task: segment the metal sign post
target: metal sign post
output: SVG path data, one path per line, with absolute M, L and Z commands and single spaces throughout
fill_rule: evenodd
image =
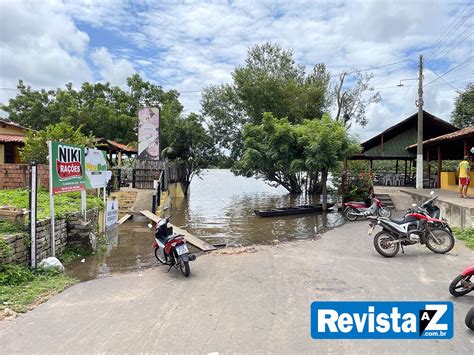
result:
M 50 212 L 51 234 L 51 254 L 54 258 L 56 254 L 55 239 L 55 232 L 54 201 L 53 178 L 53 171 L 52 148 L 52 142 L 50 141 L 48 142 L 49 150 L 49 169 L 50 191 Z
M 36 162 L 32 161 L 30 164 L 30 184 L 29 207 L 29 224 L 31 243 L 30 256 L 31 264 L 31 268 L 36 268 L 36 232 L 37 210 L 37 167 Z

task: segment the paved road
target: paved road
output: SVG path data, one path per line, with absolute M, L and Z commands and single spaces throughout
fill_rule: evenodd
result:
M 450 297 L 447 288 L 452 278 L 467 264 L 474 260 L 474 254 L 459 243 L 449 255 L 436 255 L 421 247 L 408 247 L 406 253 L 391 259 L 384 259 L 376 254 L 366 233 L 366 222 L 355 222 L 330 231 L 319 240 L 288 243 L 272 246 L 256 247 L 257 251 L 230 255 L 216 253 L 199 257 L 192 265 L 192 275 L 188 280 L 175 270 L 167 274 L 163 267 L 155 267 L 140 274 L 133 273 L 77 284 L 36 309 L 14 320 L 0 322 L 0 353 L 24 352 L 122 353 L 127 352 L 202 352 L 274 352 L 283 353 L 306 352 L 337 352 L 456 353 L 471 352 L 474 348 L 474 334 L 463 325 L 463 317 L 474 302 L 474 295 L 454 300 Z M 453 300 L 455 307 L 455 336 L 453 340 L 375 341 L 315 341 L 310 338 L 310 303 L 316 300 Z

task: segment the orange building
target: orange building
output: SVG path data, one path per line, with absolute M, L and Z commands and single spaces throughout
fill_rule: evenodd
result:
M 24 146 L 28 129 L 13 122 L 7 119 L 0 118 L 0 164 L 9 163 L 20 163 L 19 149 Z

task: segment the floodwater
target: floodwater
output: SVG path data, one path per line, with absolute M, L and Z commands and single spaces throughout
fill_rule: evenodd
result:
M 315 203 L 319 203 L 319 197 L 292 196 L 282 187 L 274 188 L 257 179 L 234 176 L 229 170 L 212 169 L 204 171 L 200 178 L 193 178 L 188 198 L 178 198 L 171 201 L 167 214 L 172 216 L 170 222 L 212 244 L 227 245 L 243 245 L 269 243 L 275 240 L 286 241 L 311 238 L 329 228 L 343 224 L 343 218 L 338 212 L 320 213 L 290 216 L 262 218 L 255 215 L 253 210 Z M 135 216 L 133 221 L 129 221 L 107 232 L 107 251 L 102 255 L 86 257 L 84 262 L 77 260 L 66 266 L 68 273 L 82 280 L 104 277 L 117 272 L 135 271 L 139 273 L 145 268 L 157 265 L 153 252 L 153 233 L 148 229 L 146 219 Z
M 212 244 L 223 244 L 240 245 L 268 243 L 274 240 L 285 241 L 310 238 L 328 228 L 334 227 L 343 223 L 343 217 L 336 212 L 265 218 L 257 217 L 254 213 L 254 209 L 260 210 L 278 207 L 293 206 L 320 202 L 319 197 L 297 196 L 291 195 L 282 187 L 275 188 L 258 179 L 235 176 L 228 170 L 212 169 L 203 172 L 201 178 L 194 178 L 191 184 L 189 198 L 173 199 L 169 210 L 172 223 L 205 240 Z

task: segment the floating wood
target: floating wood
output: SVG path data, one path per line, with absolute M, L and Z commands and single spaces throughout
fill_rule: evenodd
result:
M 188 232 L 170 223 L 168 224 L 173 227 L 173 231 L 178 234 L 184 235 L 186 241 L 199 249 L 203 251 L 207 251 L 216 250 L 216 248 L 210 244 L 192 235 Z M 157 223 L 162 219 L 150 211 L 145 210 L 139 212 L 154 222 Z
M 120 225 L 122 224 L 126 221 L 131 217 L 133 216 L 131 214 L 127 214 L 125 215 L 117 222 L 119 226 Z

